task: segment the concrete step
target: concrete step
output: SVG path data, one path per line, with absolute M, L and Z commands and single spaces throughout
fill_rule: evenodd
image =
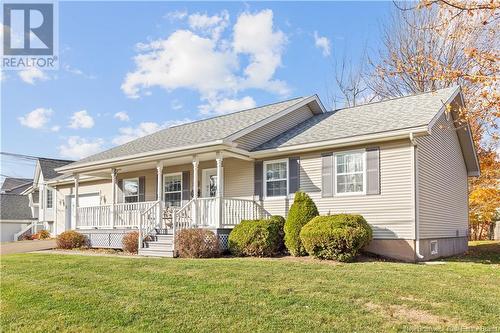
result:
M 148 249 L 167 250 L 173 250 L 173 244 L 154 242 L 145 242 L 144 246 Z
M 159 250 L 148 248 L 144 248 L 139 250 L 138 254 L 142 256 L 162 257 L 170 257 L 170 258 L 174 257 L 173 252 L 174 251 L 163 250 Z

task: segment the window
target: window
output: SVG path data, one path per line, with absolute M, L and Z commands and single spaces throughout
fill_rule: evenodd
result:
M 288 191 L 288 160 L 280 160 L 278 161 L 274 161 L 264 162 L 265 184 L 265 193 L 266 197 L 286 196 Z
M 123 182 L 123 187 L 124 201 L 127 203 L 131 203 L 140 201 L 139 200 L 139 180 L 138 178 L 134 178 L 132 179 L 124 179 Z
M 435 240 L 434 240 L 430 242 L 430 249 L 431 255 L 435 255 L 438 254 L 438 242 Z
M 47 188 L 46 191 L 46 208 L 52 208 L 53 206 L 53 190 L 49 188 Z
M 164 191 L 165 203 L 167 207 L 171 206 L 175 206 L 180 207 L 182 199 L 182 173 L 177 173 L 175 174 L 166 174 L 164 177 Z
M 339 153 L 335 154 L 336 182 L 336 194 L 348 194 L 365 193 L 365 152 L 347 152 L 345 153 Z

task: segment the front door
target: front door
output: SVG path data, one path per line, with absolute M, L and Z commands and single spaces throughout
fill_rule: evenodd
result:
M 203 169 L 202 178 L 202 197 L 207 198 L 216 196 L 217 186 L 217 169 L 213 168 L 214 169 Z

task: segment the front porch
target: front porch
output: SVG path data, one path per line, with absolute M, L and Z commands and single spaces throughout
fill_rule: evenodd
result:
M 99 195 L 99 205 L 91 204 L 79 205 L 79 192 L 81 187 L 79 175 L 75 175 L 74 194 L 74 206 L 71 227 L 89 236 L 90 241 L 95 240 L 95 247 L 117 247 L 125 233 L 135 230 L 139 232 L 139 252 L 146 252 L 152 248 L 173 253 L 174 249 L 173 240 L 177 231 L 188 228 L 208 228 L 226 235 L 222 243 L 226 240 L 228 231 L 243 220 L 264 218 L 269 215 L 262 207 L 261 203 L 255 200 L 253 194 L 253 160 L 235 155 L 219 152 L 159 161 L 152 165 L 129 165 L 109 170 L 110 186 L 110 196 Z M 227 182 L 228 195 L 224 195 Z M 111 203 L 106 203 L 106 198 L 110 198 Z M 97 172 L 86 174 L 96 176 Z M 98 173 L 103 176 L 103 170 Z M 191 163 L 185 163 L 189 159 Z

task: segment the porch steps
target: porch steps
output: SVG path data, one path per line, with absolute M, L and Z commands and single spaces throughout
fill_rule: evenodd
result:
M 157 229 L 154 234 L 150 236 L 150 240 L 144 241 L 144 248 L 140 249 L 138 254 L 145 256 L 168 257 L 174 257 L 173 244 L 173 235 L 171 229 Z

